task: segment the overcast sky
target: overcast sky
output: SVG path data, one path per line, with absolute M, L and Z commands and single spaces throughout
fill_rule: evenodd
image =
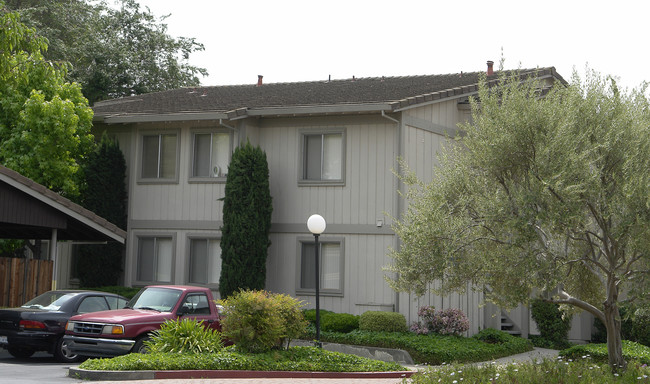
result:
M 210 75 L 202 80 L 202 85 L 256 84 L 258 75 L 264 75 L 264 83 L 304 81 L 359 77 L 423 75 L 478 71 L 485 70 L 487 59 L 498 63 L 503 54 L 506 68 L 530 68 L 554 66 L 566 80 L 570 80 L 574 67 L 583 76 L 586 65 L 599 72 L 616 76 L 623 87 L 636 87 L 643 81 L 650 80 L 650 51 L 648 47 L 650 2 L 621 0 L 617 1 L 547 0 L 540 1 L 438 0 L 346 0 L 138 0 L 141 5 L 148 6 L 155 16 L 170 15 L 166 20 L 170 35 L 193 37 L 205 45 L 205 51 L 192 54 L 190 64 L 206 68 Z

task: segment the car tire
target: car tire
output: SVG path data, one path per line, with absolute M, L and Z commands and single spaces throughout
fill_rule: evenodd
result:
M 35 352 L 34 350 L 12 346 L 10 344 L 7 349 L 9 354 L 13 356 L 15 358 L 23 359 L 31 357 Z
M 71 363 L 76 362 L 80 360 L 80 356 L 71 352 L 67 346 L 68 342 L 61 337 L 60 337 L 55 344 L 54 355 L 55 360 L 62 363 Z
M 150 336 L 149 338 L 148 334 L 137 339 L 133 347 L 131 352 L 134 353 L 139 353 L 144 354 L 148 353 L 148 349 L 144 343 L 146 341 L 150 341 Z

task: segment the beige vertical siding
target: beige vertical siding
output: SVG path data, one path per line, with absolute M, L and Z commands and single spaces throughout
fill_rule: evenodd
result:
M 260 129 L 260 142 L 268 157 L 270 170 L 271 188 L 274 204 L 273 223 L 304 223 L 310 214 L 318 212 L 326 219 L 328 223 L 374 225 L 377 218 L 383 218 L 383 212 L 392 207 L 394 201 L 395 181 L 391 171 L 394 166 L 397 147 L 392 139 L 396 129 L 395 124 L 387 120 L 375 117 L 370 119 L 366 118 L 279 119 L 264 122 Z M 344 128 L 346 133 L 345 186 L 299 186 L 300 135 L 301 129 L 339 129 Z
M 341 313 L 361 314 L 367 310 L 393 310 L 394 306 L 395 295 L 383 278 L 384 274 L 383 268 L 388 262 L 385 250 L 392 244 L 392 235 L 357 235 L 328 233 L 321 236 L 324 241 L 329 237 L 344 238 L 344 257 L 343 296 L 335 296 L 321 295 L 321 308 Z M 315 308 L 314 295 L 297 296 L 298 275 L 297 270 L 299 254 L 298 239 L 305 239 L 305 233 L 298 234 L 290 233 L 288 234 L 273 234 L 271 238 L 272 244 L 269 251 L 269 257 L 267 261 L 267 289 L 274 292 L 283 292 L 297 297 L 305 302 L 307 308 Z

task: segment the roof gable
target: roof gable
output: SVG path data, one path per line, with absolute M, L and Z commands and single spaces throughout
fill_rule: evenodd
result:
M 57 229 L 57 238 L 63 240 L 114 241 L 124 243 L 126 238 L 126 232 L 103 218 L 26 177 L 10 169 L 0 165 L 0 221 L 0 238 L 25 239 L 50 239 L 52 229 Z

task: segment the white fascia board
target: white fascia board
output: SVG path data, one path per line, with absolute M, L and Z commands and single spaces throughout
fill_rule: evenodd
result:
M 429 105 L 448 101 L 456 99 L 464 98 L 473 95 L 478 94 L 477 90 L 472 92 L 469 92 L 458 95 L 442 98 L 425 102 L 409 105 L 405 107 L 395 109 L 393 112 L 400 112 Z
M 370 104 L 344 104 L 322 105 L 299 106 L 279 107 L 256 108 L 252 108 L 247 111 L 247 116 L 270 116 L 287 115 L 291 116 L 298 115 L 312 115 L 358 113 L 363 113 L 387 111 L 392 111 L 391 105 L 387 103 L 374 103 Z
M 4 181 L 9 185 L 45 204 L 60 211 L 109 237 L 123 244 L 124 244 L 126 239 L 125 236 L 121 236 L 105 228 L 89 218 L 72 209 L 64 204 L 39 193 L 33 189 L 26 185 L 17 181 L 12 178 L 0 173 L 0 181 Z M 85 209 L 75 203 L 69 202 L 83 209 Z
M 185 121 L 192 120 L 209 120 L 228 119 L 227 113 L 222 112 L 179 112 L 181 113 L 161 114 L 143 114 L 121 115 L 96 115 L 94 120 L 103 122 L 107 124 L 134 123 L 151 122 Z

